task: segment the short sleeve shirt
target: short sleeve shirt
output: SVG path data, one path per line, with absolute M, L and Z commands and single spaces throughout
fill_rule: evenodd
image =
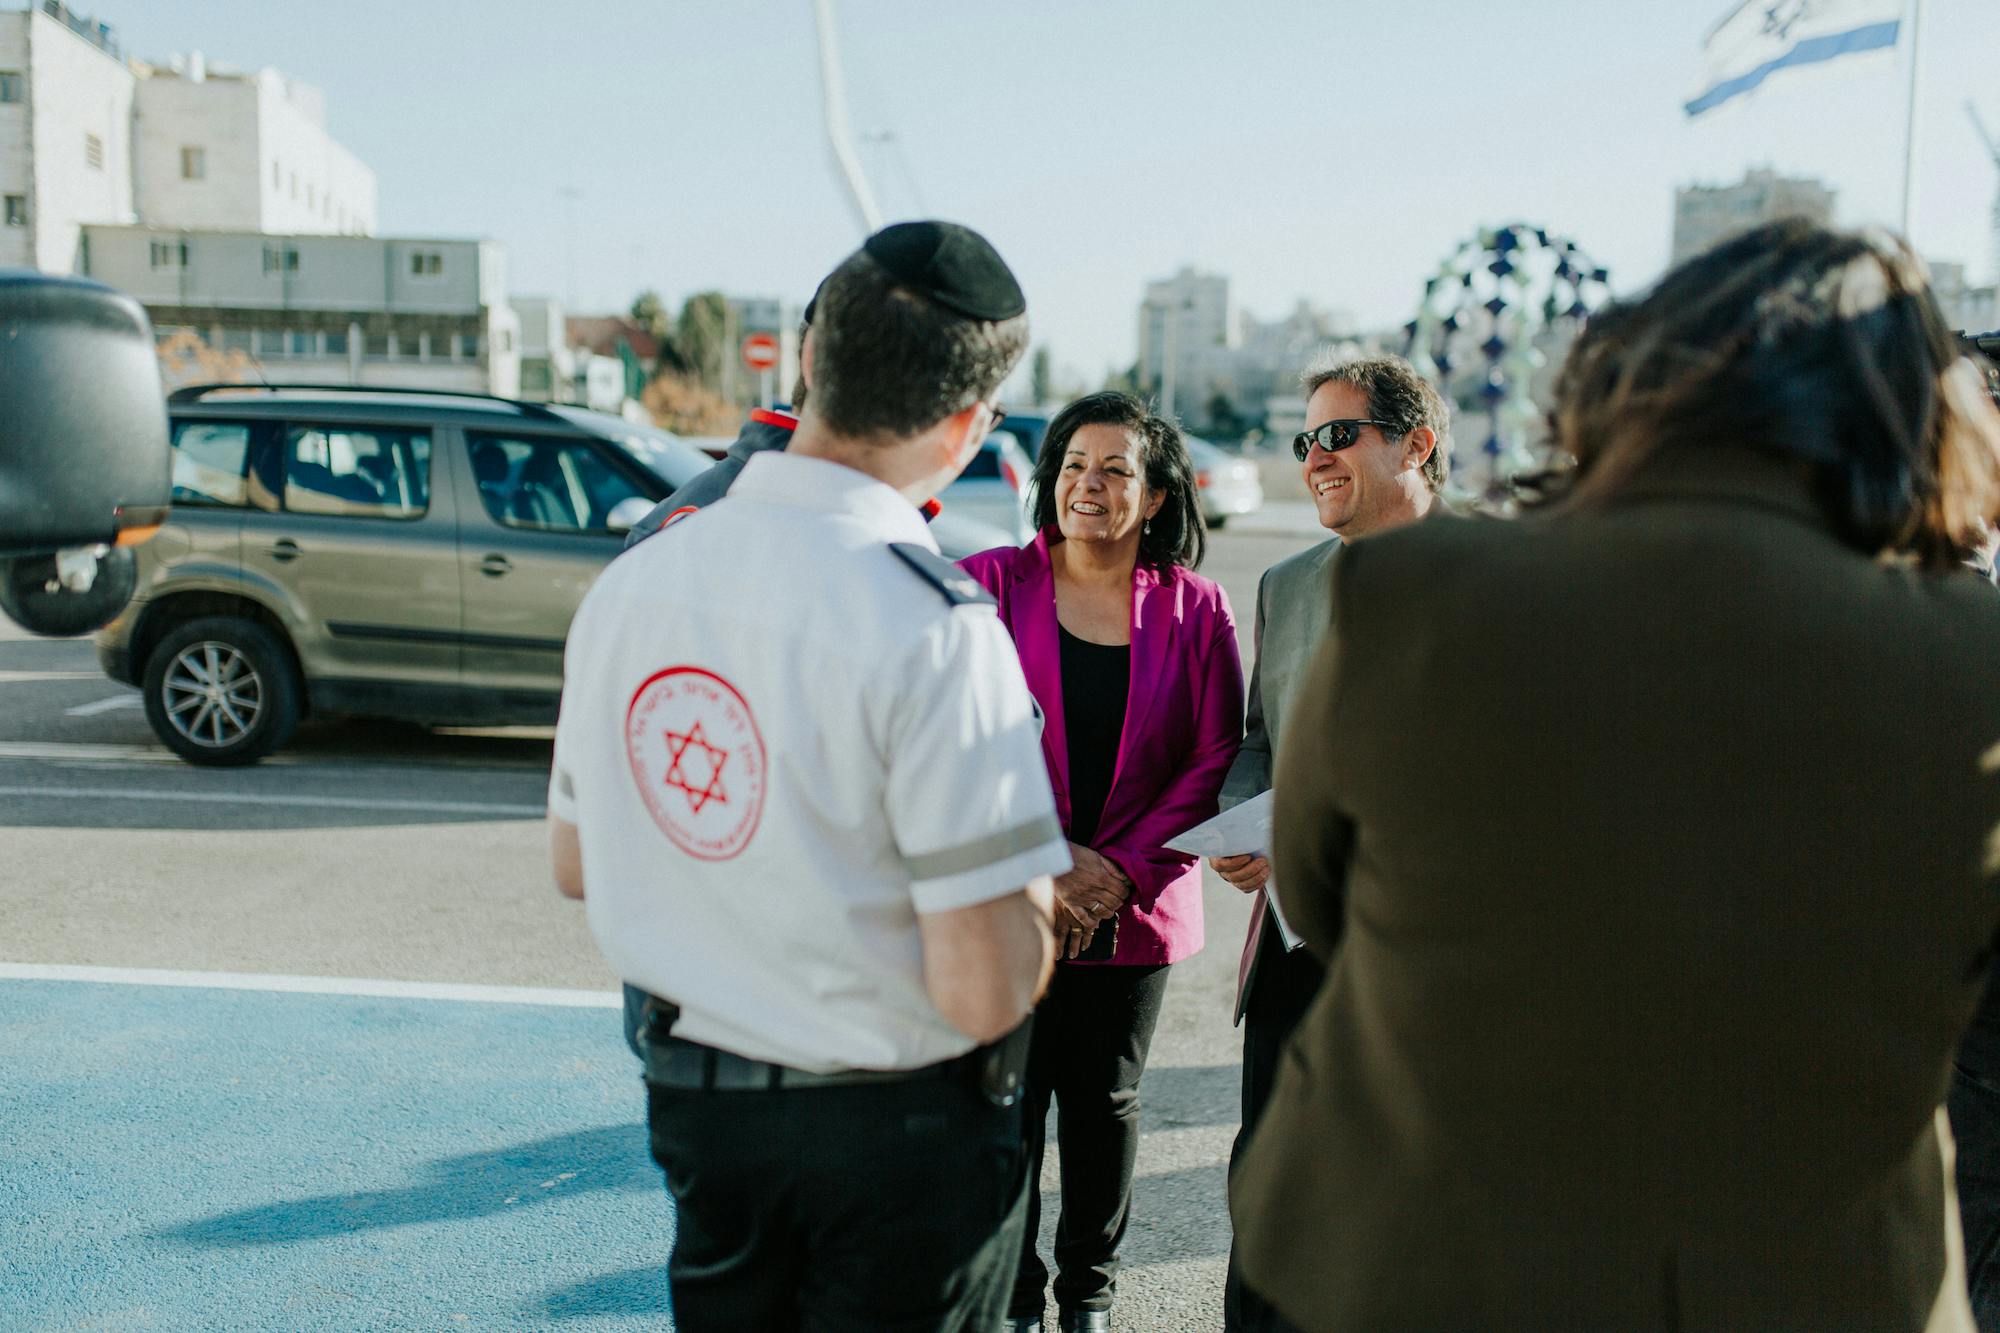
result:
M 973 1044 L 938 1013 L 923 985 L 917 914 L 950 911 L 1004 896 L 1070 865 L 1040 754 L 1039 725 L 1011 640 L 990 605 L 955 603 L 908 566 L 890 544 L 935 545 L 913 506 L 889 487 L 839 464 L 777 452 L 752 457 L 730 494 L 619 557 L 585 598 L 570 632 L 549 810 L 579 826 L 590 927 L 621 977 L 681 1006 L 676 1036 L 808 1071 L 915 1068 L 961 1054 Z

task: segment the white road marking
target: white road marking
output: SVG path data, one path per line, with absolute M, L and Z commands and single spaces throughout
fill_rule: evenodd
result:
M 103 673 L 98 671 L 37 670 L 0 670 L 0 684 L 82 680 L 106 681 Z
M 0 741 L 0 759 L 66 760 L 93 762 L 183 762 L 163 746 L 21 741 Z M 284 756 L 274 756 L 262 762 L 292 762 Z
M 112 711 L 143 707 L 143 696 L 137 693 L 127 693 L 64 709 L 65 714 L 74 717 L 91 716 Z
M 0 980 L 60 981 L 136 985 L 442 1000 L 464 1002 L 530 1004 L 564 1007 L 619 1008 L 623 1003 L 619 992 L 558 988 L 402 981 L 354 978 L 15 963 L 0 962 Z
M 495 759 L 384 754 L 378 757 L 356 754 L 323 757 L 297 752 L 283 752 L 260 759 L 259 767 L 286 766 L 310 767 L 319 774 L 358 771 L 444 769 L 502 774 L 534 772 L 546 775 L 546 765 L 535 761 L 520 762 Z M 40 741 L 0 741 L 0 760 L 41 760 L 95 763 L 182 763 L 177 755 L 160 745 Z
M 218 792 L 193 792 L 159 789 L 60 787 L 43 785 L 0 786 L 0 797 L 33 797 L 144 800 L 211 804 L 384 811 L 463 815 L 490 815 L 520 819 L 541 819 L 547 811 L 544 805 L 384 799 L 379 798 Z

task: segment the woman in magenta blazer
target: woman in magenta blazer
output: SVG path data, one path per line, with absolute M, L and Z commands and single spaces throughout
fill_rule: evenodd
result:
M 1029 1214 L 1010 1316 L 1014 1330 L 1040 1330 L 1048 1272 L 1035 1251 L 1040 1202 L 1037 1186 L 1050 1098 L 1058 1100 L 1062 1204 L 1055 1247 L 1055 1291 L 1063 1329 L 1108 1329 L 1119 1247 L 1126 1228 L 1138 1139 L 1138 1089 L 1171 964 L 1198 951 L 1203 940 L 1201 882 L 1198 859 L 1164 848 L 1163 842 L 1211 816 L 1242 732 L 1243 680 L 1233 617 L 1222 587 L 1191 572 L 1204 552 L 1205 532 L 1193 467 L 1179 430 L 1124 393 L 1098 393 L 1073 402 L 1051 421 L 1033 475 L 1037 537 L 1025 547 L 984 551 L 960 563 L 995 596 L 1017 647 L 1029 686 L 1046 717 L 1042 751 L 1076 867 L 1056 881 L 1056 928 L 1062 962 L 1037 1012 L 1027 1079 Z

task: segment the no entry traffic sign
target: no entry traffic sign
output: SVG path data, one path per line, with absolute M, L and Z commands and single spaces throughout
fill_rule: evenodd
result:
M 758 372 L 768 371 L 776 367 L 780 358 L 780 349 L 777 337 L 769 332 L 757 332 L 745 336 L 741 343 L 740 352 L 743 363 L 748 369 Z

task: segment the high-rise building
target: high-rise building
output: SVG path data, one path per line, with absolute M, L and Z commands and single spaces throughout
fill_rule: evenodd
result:
M 1783 217 L 1800 216 L 1821 224 L 1832 223 L 1837 192 L 1814 179 L 1781 176 L 1766 167 L 1748 171 L 1742 181 L 1727 186 L 1689 185 L 1676 190 L 1671 264 L 1677 264 L 1729 238 Z
M 1233 388 L 1229 353 L 1236 341 L 1228 278 L 1183 267 L 1173 278 L 1148 283 L 1139 311 L 1138 383 L 1159 398 L 1163 410 L 1184 417 L 1199 416 L 1218 391 L 1226 394 Z

